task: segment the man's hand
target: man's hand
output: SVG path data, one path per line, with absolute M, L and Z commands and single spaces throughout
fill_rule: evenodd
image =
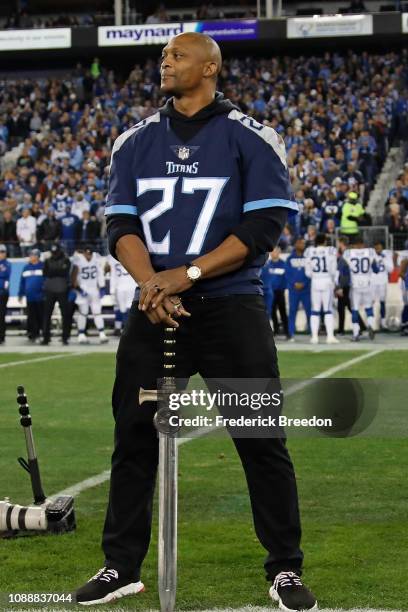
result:
M 300 291 L 301 290 L 304 288 L 304 283 L 300 282 L 296 282 L 295 281 L 294 286 L 295 289 Z
M 343 297 L 344 293 L 343 294 L 343 289 L 339 288 L 338 287 L 335 291 L 335 295 L 338 297 Z
M 144 312 L 152 324 L 161 324 L 170 327 L 178 328 L 179 324 L 173 317 L 185 316 L 190 317 L 191 315 L 183 306 L 180 297 L 176 295 L 174 295 L 164 298 L 162 304 L 153 309 L 151 306 Z
M 140 288 L 139 309 L 144 311 L 156 309 L 163 304 L 164 299 L 168 296 L 173 296 L 190 288 L 193 283 L 188 279 L 185 265 L 180 267 L 156 273 L 146 282 L 142 284 Z

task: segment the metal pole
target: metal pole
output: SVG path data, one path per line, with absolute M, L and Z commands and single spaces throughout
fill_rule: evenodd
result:
M 261 0 L 257 0 L 257 19 L 260 19 L 261 17 Z
M 115 0 L 114 4 L 115 20 L 115 25 L 118 26 L 122 25 L 122 15 L 123 13 L 122 0 Z
M 270 19 L 274 16 L 273 11 L 273 0 L 266 0 L 266 18 L 269 19 Z

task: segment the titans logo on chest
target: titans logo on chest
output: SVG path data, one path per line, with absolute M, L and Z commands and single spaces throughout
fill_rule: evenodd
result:
M 183 163 L 177 163 L 170 161 L 166 161 L 167 174 L 181 173 L 194 174 L 198 174 L 199 162 L 195 162 L 187 164 Z M 175 156 L 180 160 L 184 162 L 189 159 L 199 150 L 200 146 L 172 145 L 170 148 Z

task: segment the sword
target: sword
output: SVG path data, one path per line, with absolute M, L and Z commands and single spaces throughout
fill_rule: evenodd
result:
M 154 417 L 154 423 L 159 435 L 159 521 L 158 544 L 158 584 L 161 612 L 173 612 L 175 608 L 177 581 L 177 520 L 178 498 L 178 453 L 177 438 L 179 427 L 170 424 L 169 419 L 176 416 L 175 412 L 169 409 L 169 395 L 177 390 L 174 375 L 175 362 L 175 328 L 165 328 L 164 335 L 164 375 L 161 390 L 146 390 L 141 388 L 139 392 L 139 403 L 141 404 L 146 401 L 157 401 L 159 407 Z

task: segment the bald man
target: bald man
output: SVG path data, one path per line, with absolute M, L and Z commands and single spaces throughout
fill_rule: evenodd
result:
M 158 462 L 158 438 L 152 419 L 157 408 L 154 403 L 138 404 L 139 388 L 154 389 L 163 374 L 164 327 L 176 327 L 176 378 L 188 379 L 198 373 L 212 386 L 211 380 L 259 378 L 270 380 L 270 389 L 279 388 L 279 372 L 273 336 L 263 301 L 260 274 L 268 252 L 274 249 L 289 214 L 297 214 L 297 205 L 292 198 L 283 141 L 274 130 L 248 117 L 215 89 L 222 57 L 218 45 L 207 35 L 188 33 L 176 36 L 162 49 L 161 88 L 169 100 L 159 111 L 123 133 L 116 140 L 112 152 L 106 214 L 110 253 L 124 266 L 139 286 L 118 348 L 113 403 L 115 423 L 115 448 L 113 453 L 109 501 L 103 535 L 104 567 L 75 594 L 78 604 L 97 604 L 144 590 L 140 571 L 150 543 L 153 496 Z M 268 554 L 265 565 L 267 579 L 271 581 L 270 594 L 283 610 L 312 610 L 317 601 L 301 582 L 300 526 L 295 473 L 282 435 L 252 427 L 251 432 L 231 431 L 247 479 L 256 533 Z M 240 416 L 240 406 L 233 406 L 233 416 Z M 219 406 L 222 415 L 228 415 L 227 407 Z

